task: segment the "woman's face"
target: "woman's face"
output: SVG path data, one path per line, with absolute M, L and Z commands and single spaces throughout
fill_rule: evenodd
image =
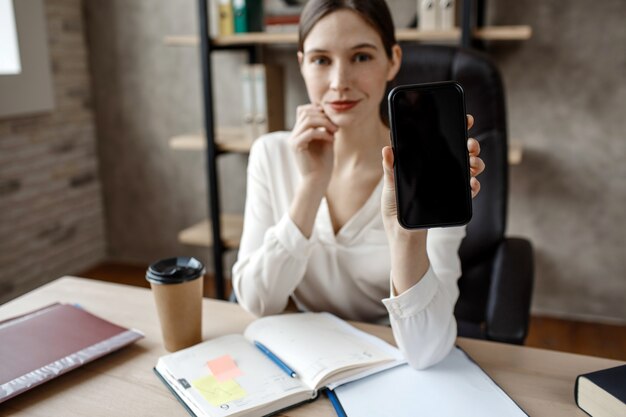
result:
M 319 20 L 309 33 L 303 44 L 303 52 L 298 53 L 301 70 L 311 102 L 322 106 L 326 114 L 335 125 L 344 127 L 367 121 L 371 122 L 372 118 L 379 120 L 379 106 L 385 92 L 387 81 L 392 80 L 399 68 L 401 57 L 401 52 L 398 44 L 393 47 L 391 60 L 386 54 L 379 34 L 356 13 L 349 10 L 342 10 L 332 13 Z

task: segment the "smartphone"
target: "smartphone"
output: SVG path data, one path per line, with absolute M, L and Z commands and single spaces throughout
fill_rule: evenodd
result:
M 454 226 L 466 224 L 471 220 L 472 214 L 467 127 L 464 93 L 461 85 L 453 81 L 397 86 L 388 94 L 390 128 L 392 145 L 394 156 L 394 170 L 398 221 L 404 228 L 411 229 Z

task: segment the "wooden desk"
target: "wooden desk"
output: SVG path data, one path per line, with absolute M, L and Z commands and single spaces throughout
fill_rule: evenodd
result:
M 158 357 L 167 353 L 162 346 L 159 325 L 151 293 L 146 289 L 71 277 L 64 277 L 5 304 L 0 307 L 0 320 L 29 311 L 56 301 L 78 303 L 91 312 L 118 324 L 139 329 L 147 336 L 137 343 L 37 387 L 0 405 L 0 415 L 81 417 L 88 416 L 185 416 L 189 415 L 151 371 Z M 516 346 L 459 338 L 458 344 L 479 363 L 502 388 L 531 416 L 586 416 L 576 407 L 573 397 L 574 380 L 578 374 L 622 364 L 618 361 Z M 203 307 L 203 335 L 205 339 L 236 332 L 242 332 L 253 317 L 242 310 L 238 305 L 221 301 L 205 299 Z M 316 401 L 289 411 L 285 416 L 336 416 L 327 398 L 322 397 Z M 391 330 L 386 327 L 363 324 L 357 324 L 361 328 L 393 343 Z

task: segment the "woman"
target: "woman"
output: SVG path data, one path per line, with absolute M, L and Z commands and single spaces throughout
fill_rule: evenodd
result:
M 257 139 L 250 153 L 244 227 L 237 263 L 233 266 L 233 287 L 239 303 L 255 315 L 277 314 L 285 309 L 290 297 L 301 310 L 328 311 L 346 319 L 391 324 L 397 343 L 412 367 L 425 368 L 441 360 L 452 348 L 456 335 L 453 309 L 458 296 L 457 280 L 461 273 L 458 249 L 465 234 L 465 227 L 427 230 L 405 230 L 397 222 L 393 176 L 393 155 L 389 145 L 389 130 L 379 111 L 388 81 L 392 80 L 400 68 L 401 50 L 395 39 L 392 20 L 384 0 L 309 0 L 301 16 L 298 58 L 311 104 L 299 106 L 294 131 L 273 133 Z M 475 177 L 484 169 L 477 142 L 469 139 L 472 195 L 478 193 L 480 186 Z M 468 127 L 474 120 L 468 115 Z

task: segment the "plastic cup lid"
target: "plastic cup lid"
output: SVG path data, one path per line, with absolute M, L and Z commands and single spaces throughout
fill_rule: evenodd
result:
M 150 265 L 146 273 L 146 279 L 151 282 L 161 284 L 175 284 L 193 280 L 205 274 L 205 266 L 198 260 L 192 257 L 175 257 L 166 259 L 160 260 Z

